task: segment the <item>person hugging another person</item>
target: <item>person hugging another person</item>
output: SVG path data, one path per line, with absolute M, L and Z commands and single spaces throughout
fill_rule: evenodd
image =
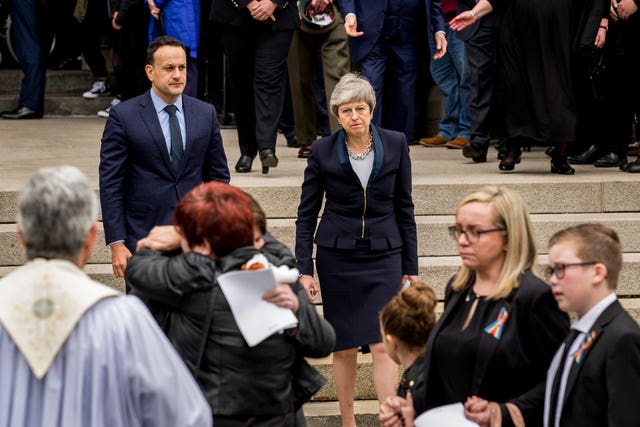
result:
M 136 292 L 153 302 L 150 306 L 157 319 L 169 319 L 164 328 L 170 340 L 189 368 L 210 404 L 216 427 L 245 425 L 260 426 L 295 426 L 295 410 L 301 403 L 297 397 L 295 381 L 305 357 L 325 357 L 335 347 L 335 336 L 330 325 L 320 317 L 302 287 L 296 283 L 280 283 L 262 296 L 264 301 L 292 310 L 298 320 L 297 327 L 274 334 L 252 347 L 244 340 L 225 294 L 221 290 L 218 279 L 223 273 L 241 270 L 260 252 L 253 246 L 256 228 L 250 198 L 241 190 L 223 183 L 209 182 L 192 189 L 179 203 L 174 210 L 174 224 L 180 236 L 180 243 L 183 253 L 171 255 L 143 249 L 133 256 L 126 271 L 127 280 Z

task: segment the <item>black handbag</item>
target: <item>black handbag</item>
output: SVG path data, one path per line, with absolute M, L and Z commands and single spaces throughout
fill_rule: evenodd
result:
M 603 49 L 592 46 L 590 53 L 590 65 L 588 70 L 588 74 L 591 85 L 592 95 L 594 99 L 601 101 L 604 97 L 605 92 L 606 64 L 606 57 Z

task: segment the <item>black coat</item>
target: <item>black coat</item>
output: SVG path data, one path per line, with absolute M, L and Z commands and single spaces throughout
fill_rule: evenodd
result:
M 637 396 L 640 385 L 640 327 L 624 310 L 618 301 L 615 301 L 601 314 L 592 327 L 596 335 L 592 345 L 586 350 L 580 363 L 572 363 L 567 382 L 564 402 L 559 425 L 569 427 L 635 426 L 640 423 L 640 407 Z
M 331 352 L 335 344 L 335 335 L 330 325 L 318 315 L 315 308 L 300 285 L 293 286 L 299 300 L 298 327 L 294 333 L 275 334 L 254 347 L 248 347 L 237 326 L 227 301 L 216 282 L 216 277 L 225 272 L 239 269 L 241 265 L 259 251 L 251 247 L 243 247 L 215 261 L 196 253 L 186 253 L 171 257 L 149 250 L 140 251 L 130 261 L 127 268 L 127 282 L 144 297 L 153 299 L 152 311 L 170 311 L 170 317 L 165 329 L 170 340 L 193 374 L 212 408 L 214 416 L 277 416 L 293 412 L 295 403 L 293 385 L 295 372 L 299 370 L 299 357 L 324 357 Z M 209 311 L 212 316 L 201 363 L 197 362 Z M 165 305 L 157 305 L 158 300 Z
M 496 318 L 501 309 L 505 308 L 509 315 L 500 339 L 484 332 L 477 349 L 474 372 L 468 372 L 473 384 L 471 394 L 487 400 L 503 404 L 509 402 L 514 403 L 520 410 L 527 425 L 541 425 L 543 416 L 544 398 L 546 373 L 553 356 L 567 334 L 569 327 L 568 316 L 559 310 L 549 286 L 531 273 L 525 273 L 518 288 L 511 292 L 509 296 L 498 301 L 494 308 Z M 438 387 L 433 386 L 430 376 L 432 365 L 434 341 L 438 336 L 443 324 L 451 316 L 460 315 L 459 310 L 466 294 L 466 289 L 455 293 L 448 284 L 445 296 L 445 309 L 428 340 L 425 363 L 425 392 L 420 396 L 414 395 L 414 403 L 417 413 L 452 402 L 444 402 L 440 400 Z M 502 404 L 504 426 L 508 425 L 509 415 Z M 454 347 L 449 351 L 457 351 Z
M 235 26 L 249 29 L 255 27 L 267 27 L 274 31 L 293 30 L 299 26 L 300 20 L 297 7 L 295 0 L 273 0 L 277 7 L 272 14 L 276 21 L 269 19 L 263 22 L 257 21 L 251 17 L 250 11 L 246 7 L 250 2 L 250 0 L 212 0 L 210 9 L 209 20 L 216 24 Z

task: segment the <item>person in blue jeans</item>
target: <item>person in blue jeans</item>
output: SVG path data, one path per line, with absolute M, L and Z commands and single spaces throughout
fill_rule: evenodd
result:
M 430 63 L 430 69 L 433 80 L 441 91 L 445 112 L 440 122 L 438 134 L 434 137 L 421 139 L 420 143 L 425 146 L 435 147 L 442 146 L 460 149 L 469 142 L 470 134 L 470 121 L 468 113 L 469 97 L 469 69 L 463 41 L 457 37 L 456 32 L 450 29 L 448 23 L 456 14 L 457 0 L 443 0 L 442 5 L 443 16 L 446 22 L 445 31 L 447 42 L 447 52 L 441 59 Z M 429 44 L 432 56 L 436 53 L 434 40 Z

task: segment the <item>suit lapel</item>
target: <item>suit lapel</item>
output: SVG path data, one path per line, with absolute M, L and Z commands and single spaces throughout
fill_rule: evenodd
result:
M 185 121 L 185 145 L 183 158 L 179 168 L 181 172 L 189 156 L 192 146 L 189 138 L 191 135 L 195 135 L 196 120 L 189 120 L 187 113 L 191 108 L 193 104 L 189 98 L 183 94 L 182 99 L 184 119 Z M 194 117 L 194 115 L 191 116 Z
M 576 382 L 576 381 L 592 350 L 597 344 L 600 338 L 605 331 L 607 324 L 623 310 L 620 304 L 616 299 L 609 307 L 608 306 L 596 321 L 591 329 L 587 334 L 587 338 L 592 335 L 593 342 L 581 351 L 581 356 L 577 362 L 575 356 L 572 361 L 563 398 L 563 407 Z M 583 347 L 585 340 L 583 338 L 578 348 L 578 352 Z
M 380 171 L 381 170 L 384 157 L 383 143 L 375 126 L 371 125 L 371 130 L 373 139 L 374 157 L 374 162 L 372 170 L 368 182 L 368 184 L 372 183 Z
M 489 324 L 485 326 L 485 331 L 481 336 L 478 348 L 474 373 L 472 389 L 472 394 L 478 393 L 489 364 L 498 345 L 502 336 L 502 331 L 495 330 L 500 327 L 502 321 L 502 328 L 506 328 L 509 322 L 509 317 L 511 313 L 511 305 L 508 301 L 504 301 L 500 304 L 497 304 L 493 309 L 489 319 L 495 319 Z M 493 325 L 494 332 L 488 332 Z
M 167 169 L 173 173 L 173 169 L 171 163 L 165 140 L 156 111 L 150 96 L 149 92 L 145 95 L 139 105 L 140 105 L 140 110 L 142 121 L 146 126 L 150 134 L 155 145 L 160 152 Z

